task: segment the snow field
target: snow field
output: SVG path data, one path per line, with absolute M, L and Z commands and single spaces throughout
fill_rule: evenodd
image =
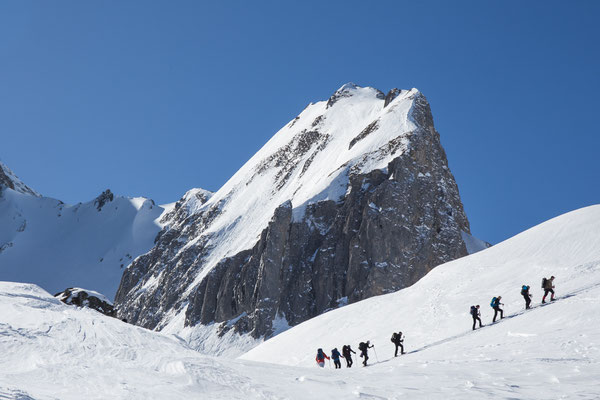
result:
M 0 399 L 186 399 L 190 398 L 213 399 L 437 399 L 598 399 L 600 395 L 597 377 L 600 372 L 600 306 L 600 206 L 592 206 L 563 215 L 531 229 L 489 249 L 438 267 L 413 286 L 392 294 L 372 298 L 329 312 L 295 327 L 258 346 L 238 360 L 206 356 L 192 350 L 176 336 L 145 330 L 102 315 L 94 311 L 65 305 L 34 285 L 1 282 L 0 288 Z M 329 354 L 331 349 L 350 343 L 356 351 L 360 341 L 369 339 L 377 346 L 370 351 L 370 366 L 363 369 L 357 356 L 353 369 L 317 368 L 314 362 L 315 350 L 320 346 Z M 539 307 L 541 277 L 555 275 L 558 301 Z M 390 334 L 399 329 L 406 334 L 405 349 L 409 353 L 394 359 Z M 488 301 L 502 294 L 507 318 L 489 326 L 493 314 Z M 473 304 L 481 304 L 485 327 L 472 332 L 469 308 Z M 519 293 L 522 283 L 531 284 L 535 309 L 523 312 L 524 302 Z

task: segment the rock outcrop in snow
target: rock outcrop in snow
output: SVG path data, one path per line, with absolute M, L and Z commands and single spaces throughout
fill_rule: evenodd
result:
M 392 90 L 387 96 L 375 89 L 347 83 L 327 100 L 310 105 L 297 117 L 283 128 L 212 197 L 192 198 L 192 207 L 179 206 L 184 212 L 171 218 L 151 251 L 134 261 L 124 274 L 116 299 L 122 317 L 145 327 L 181 332 L 187 328 L 215 322 L 219 336 L 230 330 L 258 338 L 271 336 L 283 327 L 294 325 L 340 305 L 409 287 L 437 265 L 468 254 L 461 232 L 469 233 L 469 224 L 461 203 L 457 186 L 447 164 L 426 98 L 416 90 Z
M 114 310 L 113 303 L 103 295 L 95 291 L 79 288 L 68 288 L 63 291 L 54 295 L 57 298 L 61 301 L 66 304 L 93 309 L 107 316 L 113 316 Z

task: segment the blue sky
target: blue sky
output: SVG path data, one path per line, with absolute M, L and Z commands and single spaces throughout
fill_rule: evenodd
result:
M 107 187 L 122 195 L 142 195 L 163 203 L 175 201 L 192 186 L 216 190 L 282 126 L 297 115 L 308 103 L 328 98 L 339 86 L 350 81 L 384 90 L 417 87 L 427 96 L 475 236 L 496 243 L 549 218 L 580 207 L 597 203 L 600 196 L 600 134 L 598 126 L 600 72 L 600 1 L 511 1 L 499 2 L 473 1 L 305 1 L 167 2 L 126 1 L 80 2 L 13 1 L 0 3 L 0 158 L 25 182 L 43 194 L 71 203 L 91 200 Z

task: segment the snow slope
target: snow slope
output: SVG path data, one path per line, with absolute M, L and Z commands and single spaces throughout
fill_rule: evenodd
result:
M 58 200 L 6 188 L 0 192 L 0 279 L 5 280 L 36 283 L 52 293 L 61 291 L 68 287 L 86 287 L 100 292 L 113 299 L 119 284 L 123 270 L 135 257 L 150 250 L 154 243 L 154 239 L 161 228 L 160 218 L 164 209 L 145 198 L 129 198 L 116 196 L 99 210 L 94 201 L 72 205 L 65 204 Z
M 498 245 L 470 256 L 438 267 L 415 285 L 393 294 L 371 298 L 327 313 L 290 329 L 249 352 L 242 358 L 277 363 L 272 364 L 204 356 L 193 351 L 175 337 L 129 325 L 90 310 L 66 306 L 34 285 L 0 283 L 0 399 L 173 399 L 190 398 L 223 399 L 398 399 L 402 398 L 421 399 L 441 398 L 458 399 L 537 399 L 560 398 L 595 399 L 600 397 L 597 377 L 600 372 L 600 307 L 600 206 L 592 206 L 569 213 L 544 223 Z M 316 347 L 322 347 L 327 351 L 348 342 L 356 348 L 359 341 L 371 339 L 376 346 L 370 353 L 372 365 L 339 370 L 316 368 L 313 360 Z M 473 332 L 468 309 L 471 304 L 481 303 L 484 323 L 490 323 L 489 299 L 498 293 L 503 295 L 507 317 L 501 322 Z M 539 307 L 541 276 L 555 274 L 559 301 Z M 392 358 L 391 331 L 405 332 L 407 355 Z M 519 290 L 521 283 L 531 283 L 536 308 L 524 313 Z
M 332 348 L 347 343 L 357 346 L 360 341 L 370 340 L 381 346 L 382 355 L 389 355 L 392 345 L 389 340 L 393 331 L 406 333 L 408 350 L 416 350 L 454 338 L 467 342 L 479 338 L 478 344 L 510 348 L 509 343 L 521 341 L 530 336 L 533 342 L 555 336 L 558 342 L 550 344 L 539 354 L 554 358 L 568 347 L 563 341 L 568 337 L 575 339 L 582 332 L 589 331 L 589 336 L 581 342 L 591 344 L 600 338 L 596 323 L 592 326 L 588 323 L 594 315 L 600 318 L 600 204 L 571 212 L 541 224 L 490 248 L 466 257 L 439 266 L 411 287 L 388 295 L 374 297 L 327 313 L 298 325 L 248 352 L 242 358 L 292 365 L 312 366 L 315 347 Z M 506 314 L 513 315 L 524 310 L 524 300 L 520 294 L 521 286 L 526 283 L 531 286 L 534 304 L 539 304 L 544 291 L 540 289 L 542 277 L 555 276 L 556 294 L 565 298 L 559 302 L 511 319 L 473 335 L 468 333 L 471 328 L 470 305 L 480 304 L 484 325 L 491 322 L 493 311 L 489 305 L 492 297 L 502 295 Z M 512 335 L 523 331 L 532 336 Z

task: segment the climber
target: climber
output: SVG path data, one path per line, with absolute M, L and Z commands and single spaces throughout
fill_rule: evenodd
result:
M 496 320 L 497 314 L 500 313 L 500 319 L 504 318 L 503 317 L 503 311 L 504 310 L 500 309 L 500 305 L 504 305 L 503 303 L 499 303 L 502 297 L 498 296 L 493 298 L 490 304 L 490 306 L 494 309 L 494 313 L 493 322 L 497 321 Z
M 332 357 L 331 355 L 332 360 L 333 359 L 335 367 L 335 369 L 341 368 L 340 356 L 344 357 L 340 354 L 340 353 L 337 348 L 335 348 L 331 350 Z
M 395 357 L 397 357 L 398 350 L 399 346 L 401 350 L 401 354 L 404 354 L 404 350 L 403 343 L 404 339 L 402 337 L 402 332 L 397 332 L 399 333 L 393 333 L 391 340 L 395 345 Z
M 475 330 L 476 326 L 476 322 L 479 321 L 479 326 L 481 329 L 482 325 L 482 324 L 480 316 L 480 305 L 475 305 L 477 306 L 471 306 L 470 313 L 472 315 L 473 321 L 473 325 L 472 329 Z
M 521 295 L 524 297 L 526 305 L 526 309 L 530 309 L 531 298 L 532 296 L 529 292 L 530 286 L 526 285 L 524 285 L 522 286 Z
M 317 364 L 322 368 L 323 368 L 325 364 L 324 362 L 326 357 L 329 361 L 330 358 L 325 354 L 321 348 L 319 348 L 317 353 L 316 360 Z
M 350 345 L 344 345 L 342 349 L 342 354 L 345 359 L 347 363 L 347 368 L 351 368 L 353 361 L 351 356 L 351 352 L 352 353 L 356 354 L 356 352 L 352 350 Z
M 554 276 L 550 276 L 552 277 L 548 279 L 547 278 L 543 278 L 542 283 L 542 289 L 544 289 L 544 295 L 542 301 L 542 303 L 546 303 L 545 299 L 549 292 L 550 294 L 551 292 L 551 299 L 549 300 L 553 301 L 555 300 L 554 296 L 555 296 L 554 290 L 553 290 L 555 286 L 554 286 L 553 282 L 555 278 Z
M 368 354 L 368 349 L 374 347 L 374 345 L 370 345 L 370 341 L 365 342 L 360 342 L 359 346 L 359 350 L 361 351 L 360 357 L 364 358 L 363 362 L 363 366 L 367 366 Z

